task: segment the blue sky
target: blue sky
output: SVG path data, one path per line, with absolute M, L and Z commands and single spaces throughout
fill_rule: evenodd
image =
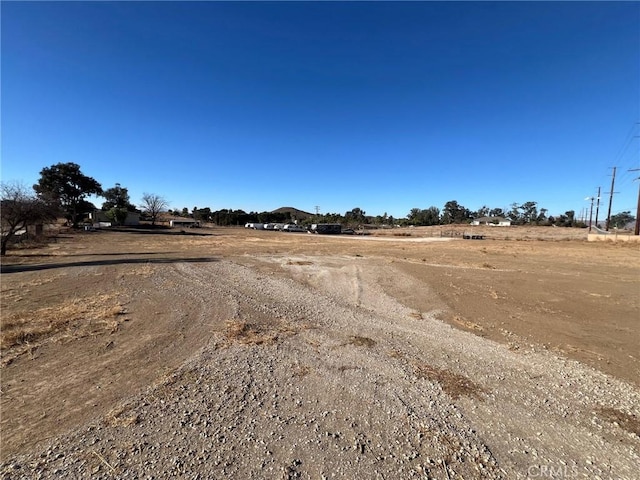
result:
M 289 205 L 307 211 L 343 213 L 357 207 L 372 215 L 405 216 L 413 208 L 441 207 L 452 199 L 472 210 L 534 201 L 554 214 L 585 209 L 600 185 L 606 205 L 613 166 L 618 166 L 613 211 L 636 210 L 639 172 L 628 172 L 640 164 L 640 2 L 7 2 L 2 3 L 1 124 L 2 181 L 36 182 L 41 169 L 59 162 L 74 162 L 108 189 L 118 183 L 128 188 L 132 202 L 138 204 L 144 191 L 164 196 L 173 208 L 210 207 L 265 211 Z

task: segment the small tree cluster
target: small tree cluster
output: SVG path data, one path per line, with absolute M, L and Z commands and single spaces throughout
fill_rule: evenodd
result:
M 24 230 L 26 231 L 29 226 L 40 224 L 55 220 L 59 212 L 57 208 L 30 193 L 28 188 L 19 183 L 2 183 L 0 190 L 1 199 L 0 202 L 0 215 L 2 230 L 2 236 L 0 250 L 2 257 L 6 254 L 7 246 L 10 241 L 19 231 Z

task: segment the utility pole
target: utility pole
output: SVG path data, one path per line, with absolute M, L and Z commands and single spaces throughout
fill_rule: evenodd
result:
M 592 227 L 592 221 L 593 207 L 594 197 L 588 197 L 584 200 L 590 200 L 591 204 L 590 204 L 589 223 L 589 227 L 588 232 L 591 233 Z
M 612 181 L 611 186 L 609 202 L 607 218 L 606 223 L 606 231 L 609 231 L 612 205 L 613 196 L 614 192 L 614 187 L 616 171 L 616 167 L 613 167 Z
M 638 205 L 637 203 L 636 221 L 635 226 L 634 235 L 640 235 L 640 186 L 639 184 Z M 636 180 L 640 180 L 639 176 Z
M 597 228 L 598 226 L 598 216 L 599 212 L 601 187 L 598 187 L 597 202 L 596 207 L 595 224 Z
M 636 219 L 635 224 L 634 235 L 640 235 L 640 183 L 639 185 L 638 202 L 637 206 Z M 640 171 L 640 169 L 631 169 L 628 171 Z M 640 177 L 639 177 L 635 179 L 640 181 Z

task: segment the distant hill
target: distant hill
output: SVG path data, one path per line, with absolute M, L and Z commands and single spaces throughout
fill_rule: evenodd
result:
M 292 207 L 281 207 L 271 212 L 274 213 L 282 213 L 290 216 L 292 219 L 303 220 L 314 215 L 311 213 L 305 212 Z

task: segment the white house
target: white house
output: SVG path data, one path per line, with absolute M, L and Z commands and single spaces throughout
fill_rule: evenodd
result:
M 503 217 L 480 217 L 482 218 L 474 219 L 471 223 L 471 225 L 478 225 L 499 226 L 510 226 L 512 221 Z

